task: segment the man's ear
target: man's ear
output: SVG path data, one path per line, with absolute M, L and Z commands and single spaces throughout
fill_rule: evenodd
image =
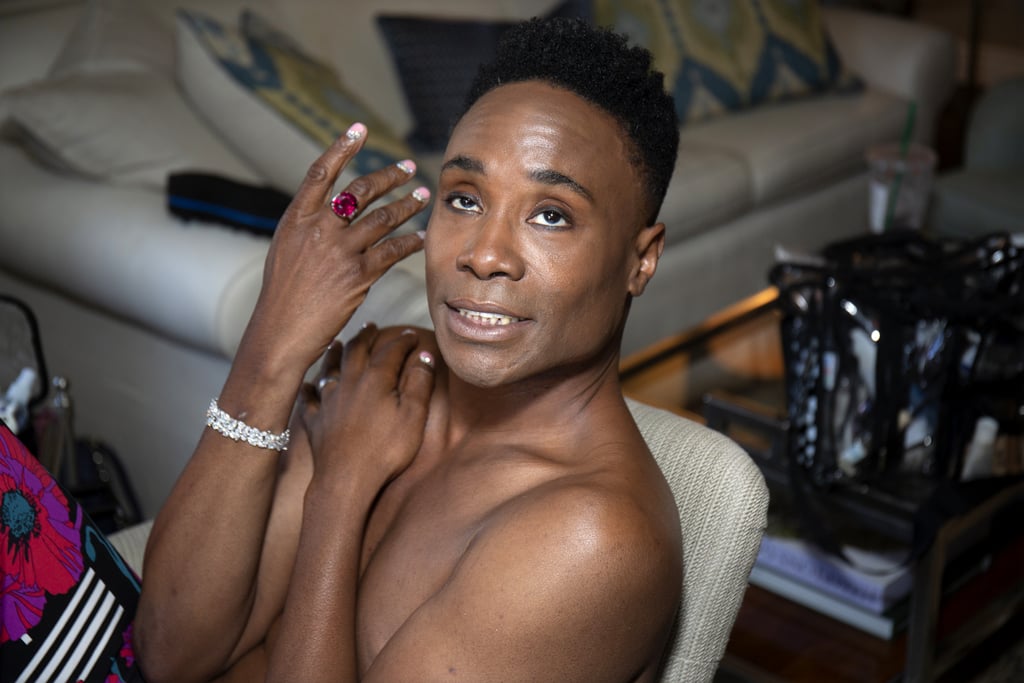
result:
M 636 257 L 630 276 L 629 285 L 629 293 L 634 297 L 640 296 L 655 273 L 658 262 L 664 250 L 665 238 L 665 227 L 661 222 L 641 229 L 634 240 L 634 245 Z

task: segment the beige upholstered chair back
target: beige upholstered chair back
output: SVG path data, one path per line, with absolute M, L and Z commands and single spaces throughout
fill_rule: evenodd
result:
M 748 576 L 755 560 L 766 521 L 768 494 L 762 474 L 748 455 L 735 443 L 719 433 L 672 413 L 629 400 L 629 407 L 652 453 L 662 469 L 675 497 L 681 520 L 683 545 L 683 570 L 682 603 L 661 681 L 665 683 L 692 683 L 712 680 L 723 654 L 746 588 Z

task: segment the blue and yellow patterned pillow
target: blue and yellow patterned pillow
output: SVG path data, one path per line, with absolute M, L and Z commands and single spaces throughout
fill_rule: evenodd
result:
M 360 174 L 409 157 L 411 151 L 362 101 L 343 86 L 333 69 L 307 55 L 290 37 L 276 29 L 254 12 L 246 9 L 241 16 L 241 32 L 254 54 L 265 60 L 273 75 L 254 84 L 256 93 L 325 148 L 357 121 L 364 122 L 373 133 L 356 160 Z
M 364 122 L 372 132 L 354 163 L 356 173 L 364 174 L 386 165 L 410 157 L 410 150 L 358 97 L 345 88 L 333 68 L 309 56 L 295 41 L 250 10 L 243 11 L 237 30 L 199 12 L 179 9 L 179 16 L 185 26 L 238 85 L 269 107 L 324 150 L 355 121 Z
M 764 102 L 787 99 L 825 90 L 852 88 L 857 82 L 843 70 L 825 30 L 818 0 L 594 0 L 595 21 L 629 35 L 632 41 L 645 46 L 653 52 L 656 67 L 666 75 L 666 86 L 673 94 L 681 124 L 690 123 Z
M 753 78 L 750 91 L 751 105 L 765 101 L 782 100 L 831 89 L 848 90 L 859 86 L 860 82 L 849 72 L 844 69 L 825 28 L 819 0 L 758 0 L 759 19 L 765 27 L 766 43 Z

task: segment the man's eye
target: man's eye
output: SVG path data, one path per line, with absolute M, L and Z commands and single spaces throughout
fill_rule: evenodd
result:
M 552 209 L 548 209 L 540 212 L 533 217 L 529 222 L 548 228 L 561 228 L 570 227 L 570 223 L 561 212 Z
M 481 212 L 478 202 L 472 197 L 464 195 L 458 195 L 452 194 L 445 200 L 451 207 L 457 210 L 477 213 Z

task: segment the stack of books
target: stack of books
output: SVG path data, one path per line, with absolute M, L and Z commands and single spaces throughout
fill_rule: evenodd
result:
M 908 627 L 911 597 L 914 586 L 914 570 L 907 546 L 860 528 L 838 525 L 836 538 L 844 541 L 840 557 L 799 536 L 794 512 L 783 500 L 773 500 L 759 553 L 749 580 L 751 584 L 883 639 L 892 640 Z M 938 615 L 937 635 L 940 639 L 969 624 L 981 610 L 997 605 L 1024 604 L 1024 536 L 1009 515 L 999 525 L 979 528 L 959 535 L 956 542 L 947 547 L 941 586 L 942 606 Z
M 913 572 L 896 551 L 870 551 L 850 546 L 842 548 L 847 559 L 827 553 L 811 543 L 793 537 L 765 534 L 750 579 L 750 583 L 834 618 L 880 638 L 891 639 L 905 627 L 909 610 L 909 598 L 913 585 Z

